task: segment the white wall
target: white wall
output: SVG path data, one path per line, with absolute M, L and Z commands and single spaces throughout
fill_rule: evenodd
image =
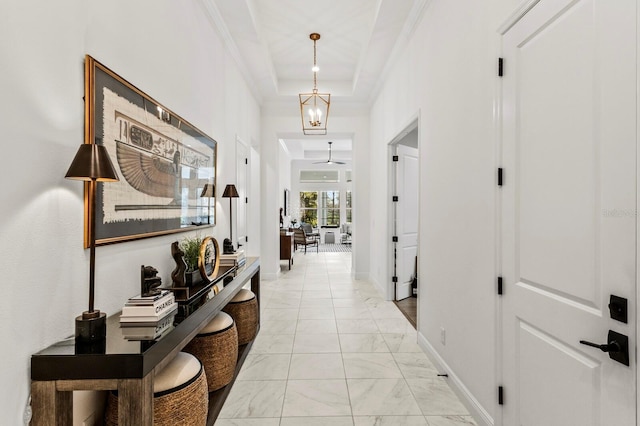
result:
M 371 120 L 372 170 L 390 170 L 387 143 L 415 118 L 419 116 L 420 180 L 420 242 L 418 331 L 421 345 L 432 352 L 448 370 L 450 381 L 464 392 L 474 411 L 487 423 L 492 423 L 496 414 L 495 315 L 496 304 L 495 213 L 496 185 L 495 136 L 493 128 L 493 100 L 497 86 L 496 65 L 499 49 L 497 27 L 517 4 L 515 0 L 472 1 L 468 0 L 432 0 L 404 51 L 399 57 L 372 109 Z M 371 175 L 371 187 L 382 189 L 371 192 L 371 259 L 389 259 L 387 210 L 376 207 L 389 205 L 388 177 L 383 172 Z M 372 279 L 383 287 L 389 282 L 388 262 L 372 262 Z M 440 328 L 446 329 L 446 346 L 440 343 Z
M 284 213 L 284 191 L 285 189 L 289 190 L 289 209 L 293 208 L 292 201 L 292 187 L 293 183 L 291 177 L 292 164 L 291 166 L 292 158 L 283 141 L 279 140 L 279 191 L 278 195 L 279 199 L 279 208 L 283 208 L 283 224 L 286 228 L 290 225 L 291 213 L 289 210 L 286 215 Z M 276 215 L 276 220 L 279 220 L 279 215 Z
M 0 304 L 0 340 L 6 343 L 0 374 L 0 410 L 3 424 L 22 425 L 22 414 L 29 394 L 31 354 L 73 333 L 74 317 L 87 308 L 88 251 L 83 249 L 83 184 L 63 178 L 78 147 L 83 141 L 84 109 L 83 103 L 84 55 L 88 53 L 218 141 L 218 182 L 225 182 L 235 177 L 235 134 L 247 141 L 260 141 L 260 116 L 259 107 L 239 75 L 219 36 L 207 18 L 199 1 L 142 0 L 136 1 L 117 0 L 106 2 L 63 0 L 57 2 L 4 0 L 0 14 L 0 110 L 4 164 L 0 173 L 4 183 L 0 198 L 0 255 L 2 259 L 3 295 Z M 178 234 L 97 248 L 96 306 L 110 314 L 120 310 L 126 298 L 139 291 L 139 269 L 141 264 L 152 265 L 158 269 L 165 284 L 169 283 L 173 260 L 170 255 L 170 243 L 185 234 Z M 218 200 L 218 224 L 211 233 L 219 239 L 228 233 L 228 220 L 223 203 Z
M 250 183 L 249 188 L 253 191 L 249 193 L 249 202 L 247 208 L 247 231 L 250 238 L 247 247 L 247 251 L 246 256 L 260 256 L 261 238 L 261 234 L 260 230 L 261 224 L 261 214 L 262 198 L 260 190 L 261 168 L 261 163 L 260 156 L 255 143 L 250 152 L 250 157 L 249 161 L 250 169 Z

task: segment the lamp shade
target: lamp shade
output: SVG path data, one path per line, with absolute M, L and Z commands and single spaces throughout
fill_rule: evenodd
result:
M 91 144 L 82 144 L 79 148 L 65 176 L 68 179 L 88 181 L 92 180 L 101 181 L 118 181 L 119 179 L 106 149 L 103 145 Z
M 239 195 L 236 188 L 234 184 L 229 184 L 228 186 L 227 184 L 223 193 L 222 197 L 227 198 L 237 198 L 240 196 Z
M 214 197 L 215 193 L 215 188 L 214 184 L 208 183 L 206 183 L 200 195 L 200 197 L 210 197 L 208 198 Z

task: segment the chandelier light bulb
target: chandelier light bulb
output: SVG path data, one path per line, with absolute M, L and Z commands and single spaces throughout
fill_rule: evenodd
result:
M 317 127 L 321 125 L 322 123 L 321 118 L 322 120 L 322 112 L 320 108 L 311 108 L 308 110 L 309 118 L 309 124 L 313 127 Z

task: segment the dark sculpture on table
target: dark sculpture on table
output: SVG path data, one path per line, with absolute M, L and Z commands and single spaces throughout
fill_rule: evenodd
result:
M 180 249 L 178 241 L 172 243 L 171 248 L 171 254 L 173 258 L 176 263 L 176 268 L 171 272 L 172 283 L 173 287 L 185 287 L 185 274 L 187 267 L 186 263 L 184 259 L 184 252 Z
M 230 239 L 226 238 L 225 238 L 223 242 L 223 254 L 231 254 L 235 253 L 234 247 Z
M 161 291 L 159 288 L 161 284 L 161 277 L 156 276 L 158 272 L 156 268 L 149 266 L 141 265 L 141 295 L 144 297 L 160 295 Z

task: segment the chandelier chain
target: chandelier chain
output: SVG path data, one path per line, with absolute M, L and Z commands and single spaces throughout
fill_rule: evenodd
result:
M 316 52 L 316 40 L 313 40 L 314 46 L 314 56 L 313 58 L 314 66 L 313 70 L 314 74 L 314 92 L 317 92 L 317 65 L 316 61 L 317 57 Z

